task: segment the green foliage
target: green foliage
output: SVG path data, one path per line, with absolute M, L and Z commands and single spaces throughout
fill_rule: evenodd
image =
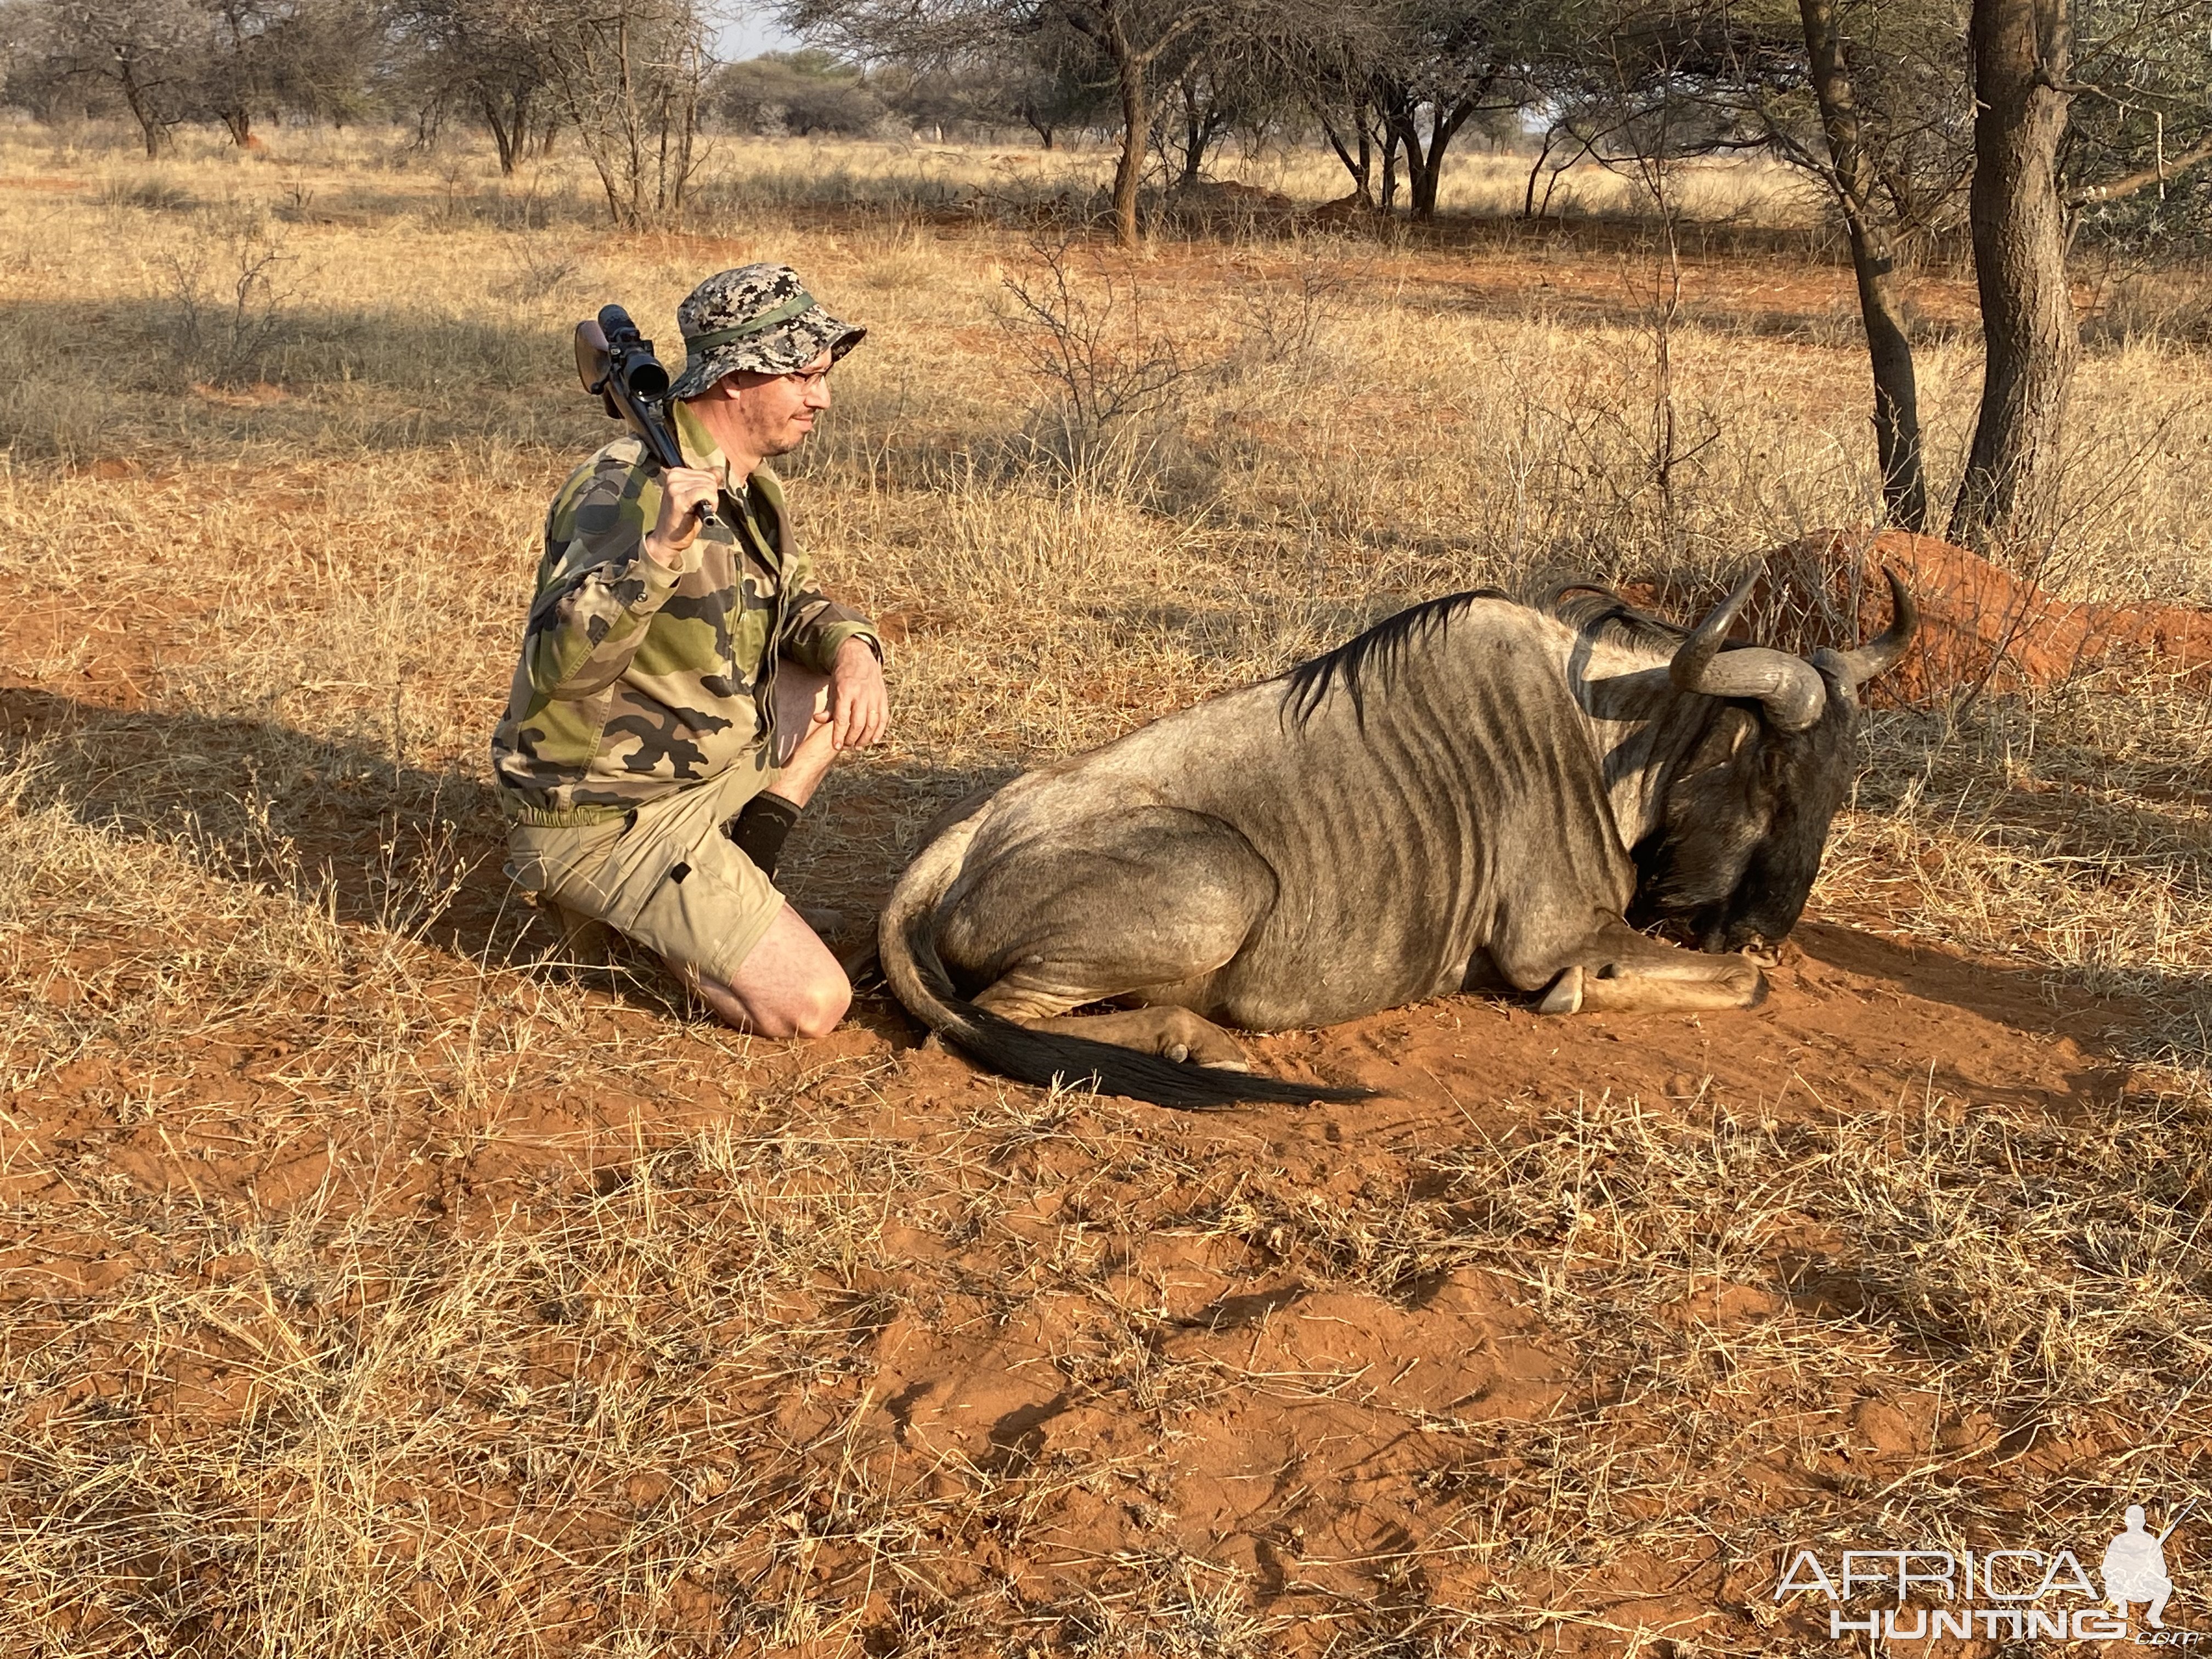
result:
M 2080 212 L 2080 237 L 2084 243 L 2108 249 L 2122 258 L 2147 263 L 2203 257 L 2212 252 L 2212 162 L 2202 161 L 2171 175 L 2163 191 L 2151 185 L 2112 201 L 2089 203 Z
M 2201 6 L 2188 27 L 2167 8 L 2141 0 L 2082 0 L 2077 6 L 2075 82 L 2086 89 L 2075 97 L 2061 163 L 2067 191 L 2081 202 L 2081 230 L 2083 239 L 2138 258 L 2157 258 L 2203 254 L 2212 245 L 2212 32 Z
M 845 136 L 861 135 L 881 124 L 890 111 L 859 69 L 818 48 L 797 52 L 770 53 L 723 66 L 711 78 L 708 92 L 708 105 L 726 125 L 737 131 L 768 135 L 787 132 L 799 137 L 818 132 Z

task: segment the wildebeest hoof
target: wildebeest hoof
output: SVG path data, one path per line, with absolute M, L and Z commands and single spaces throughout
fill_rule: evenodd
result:
M 1177 1064 L 1195 1062 L 1201 1068 L 1249 1074 L 1253 1071 L 1250 1064 L 1240 1057 L 1207 1059 L 1201 1054 L 1194 1054 L 1193 1045 L 1176 1041 L 1161 1050 L 1164 1057 Z
M 1564 1015 L 1579 1012 L 1583 1004 L 1583 969 L 1576 964 L 1564 970 L 1538 1005 L 1538 1012 L 1547 1015 Z

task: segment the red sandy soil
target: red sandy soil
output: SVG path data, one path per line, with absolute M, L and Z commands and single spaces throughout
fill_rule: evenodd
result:
M 1128 1242 L 1127 1271 L 1163 1288 L 1170 1357 L 1271 1379 L 1186 1417 L 1153 1503 L 1071 1489 L 1049 1506 L 1034 1582 L 1115 1550 L 1171 1546 L 1253 1573 L 1267 1612 L 1323 1611 L 1329 1594 L 1370 1593 L 1379 1565 L 1412 1567 L 1447 1604 L 1479 1600 L 1485 1565 L 1441 1546 L 1439 1486 L 1504 1487 L 1522 1456 L 1507 1433 L 1588 1398 L 1590 1382 L 1571 1346 L 1547 1336 L 1524 1283 L 1464 1269 L 1389 1296 L 1309 1288 L 1294 1242 L 1181 1240 L 1165 1236 Z M 1284 1194 L 1371 1200 L 1417 1182 L 1421 1161 L 1482 1136 L 1510 1142 L 1547 1112 L 1616 1113 L 1632 1098 L 1685 1133 L 1720 1109 L 1804 1123 L 1841 1112 L 1915 1110 L 1923 1101 L 2015 1103 L 2087 1113 L 2121 1085 L 2089 1041 L 2098 1014 L 2055 1009 L 2033 988 L 1972 963 L 1825 923 L 1802 929 L 1762 1011 L 1723 1015 L 1551 1021 L 1493 1004 L 1455 998 L 1253 1045 L 1268 1070 L 1359 1080 L 1382 1092 L 1367 1105 L 1146 1121 L 1197 1167 L 1199 1188 L 1239 1167 Z M 950 1334 L 896 1321 L 874 1348 L 884 1413 L 866 1422 L 868 1437 L 920 1459 L 1018 1454 L 1033 1462 L 1064 1448 L 1146 1453 L 1154 1443 L 1139 1413 L 1070 1399 L 1051 1364 L 1066 1339 L 1047 1313 L 1008 1329 Z M 1631 1627 L 1756 1644 L 1760 1628 L 1748 1608 L 1768 1588 L 1714 1569 L 1662 1586 L 1632 1560 L 1571 1593 L 1580 1615 L 1556 1639 L 1562 1649 L 1610 1653 Z M 1747 1504 L 1802 1499 L 1834 1473 L 1903 1474 L 1933 1442 L 1966 1450 L 1996 1430 L 1947 1416 L 1936 1401 L 1872 1395 L 1840 1404 L 1858 1431 L 1831 1469 L 1796 1468 L 1776 1449 L 1739 1471 Z M 1794 1296 L 1685 1275 L 1678 1321 L 1713 1338 L 1793 1310 L 1819 1317 L 1835 1292 L 1808 1259 Z M 900 1115 L 941 1113 L 969 1085 L 956 1061 L 908 1056 L 898 1066 Z M 1487 1430 L 1497 1437 L 1471 1466 L 1450 1462 L 1442 1441 Z M 1159 1194 L 1162 1220 L 1187 1213 L 1191 1192 Z
M 1092 1213 L 1113 1214 L 1114 1231 L 1091 1243 L 1152 1314 L 1156 1361 L 1219 1380 L 1165 1412 L 1092 1376 L 1095 1310 L 1082 1296 L 1037 1294 L 1006 1320 L 981 1296 L 920 1297 L 851 1334 L 851 1374 L 815 1390 L 730 1398 L 726 1412 L 771 1413 L 793 1445 L 826 1443 L 944 1522 L 939 1590 L 1050 1605 L 1114 1581 L 1119 1562 L 1176 1553 L 1246 1572 L 1261 1613 L 1315 1622 L 1279 1650 L 1306 1652 L 1348 1608 L 1481 1604 L 1494 1563 L 1461 1540 L 1475 1508 L 1510 1534 L 1574 1525 L 1541 1461 L 1559 1423 L 1606 1438 L 1628 1466 L 1679 1456 L 1666 1424 L 1547 1328 L 1540 1287 L 1504 1272 L 1464 1267 L 1362 1285 L 1328 1218 L 1386 1212 L 1458 1152 L 1526 1143 L 1565 1119 L 1695 1143 L 1724 1118 L 1775 1126 L 1778 1157 L 1800 1156 L 1844 1115 L 1948 1120 L 2002 1105 L 2069 1122 L 2095 1116 L 2127 1086 L 2100 1038 L 2125 1012 L 2030 978 L 1826 917 L 1799 929 L 1759 1010 L 1691 1016 L 1544 1018 L 1474 997 L 1428 1001 L 1327 1030 L 1253 1039 L 1253 1058 L 1272 1073 L 1368 1085 L 1370 1103 L 1194 1116 L 1103 1103 L 1078 1106 L 1044 1139 L 1009 1144 L 999 1167 L 1022 1191 L 1005 1237 L 1045 1258 Z M 58 1167 L 94 1153 L 159 1203 L 250 1206 L 268 1225 L 334 1187 L 465 1236 L 562 1188 L 613 1192 L 626 1177 L 623 1140 L 758 1114 L 717 1079 L 710 1045 L 649 1099 L 614 1089 L 536 1088 L 495 1097 L 457 1119 L 373 1122 L 325 1109 L 295 1059 L 327 1024 L 375 1017 L 374 986 L 305 987 L 268 1029 L 204 1045 L 157 1120 L 126 1121 L 118 1106 L 146 1082 L 126 1055 L 86 1059 L 0 1103 L 13 1134 Z M 1879 1375 L 1809 1409 L 1787 1370 L 1731 1378 L 1735 1443 L 1710 1449 L 1729 1477 L 1698 1497 L 1718 1520 L 1790 1510 L 1906 1477 L 1938 1446 L 1962 1482 L 1991 1485 L 2083 1455 Z M 795 1049 L 774 1072 L 842 1133 L 890 1146 L 946 1145 L 1006 1091 L 953 1057 L 921 1050 L 910 1022 L 876 994 L 829 1041 Z M 1612 1654 L 1638 1628 L 1755 1651 L 1772 1624 L 1772 1562 L 1654 1560 L 1632 1551 L 1557 1577 L 1545 1650 Z M 1683 1270 L 1668 1318 L 1687 1343 L 1722 1343 L 1778 1322 L 1824 1329 L 1858 1311 L 1856 1281 L 1815 1229 L 1778 1240 L 1759 1283 Z M 126 638 L 101 636 L 85 702 L 21 687 L 0 696 L 9 743 L 90 725 L 118 772 L 188 741 L 136 703 Z M 95 1230 L 24 1229 L 0 1261 L 7 1296 L 52 1301 L 87 1331 L 141 1269 L 173 1269 L 119 1250 Z M 248 1376 L 268 1332 L 199 1335 L 207 1360 L 140 1421 L 148 1435 L 192 1435 L 252 1407 Z M 1023 1258 L 891 1218 L 905 1268 L 878 1291 L 1028 1273 Z M 465 961 L 490 933 L 496 830 L 487 817 L 467 830 L 482 878 L 440 934 L 456 1018 L 488 989 Z M 660 1499 L 636 1484 L 569 1514 L 517 1514 L 517 1524 L 580 1554 Z M 859 845 L 823 848 L 798 897 L 867 911 L 890 872 Z M 333 806 L 289 825 L 312 862 L 373 863 L 379 816 Z M 817 1594 L 885 1612 L 862 1551 L 830 1539 L 811 1559 Z M 1016 1547 L 961 1519 L 960 1494 L 978 1481 L 1035 1492 Z M 668 1022 L 665 1008 L 604 996 L 580 1044 Z M 1097 1147 L 1133 1133 L 1180 1173 L 1132 1185 Z M 46 1212 L 66 1192 L 46 1172 L 9 1176 L 7 1197 Z M 495 1489 L 452 1499 L 493 1525 L 511 1501 Z M 105 1385 L 94 1378 L 52 1408 L 92 1411 Z M 1575 1257 L 1576 1217 L 1561 1217 L 1561 1271 Z M 1808 1459 L 1801 1436 L 1818 1431 L 1834 1448 Z M 189 1268 L 219 1279 L 251 1261 Z
M 793 1443 L 827 1443 L 919 1505 L 951 1515 L 973 1474 L 1036 1486 L 1018 1548 L 946 1520 L 945 1595 L 1000 1584 L 1040 1605 L 1099 1584 L 1119 1556 L 1179 1552 L 1249 1574 L 1262 1614 L 1321 1619 L 1396 1596 L 1479 1607 L 1492 1565 L 1450 1527 L 1478 1499 L 1508 1531 L 1571 1528 L 1531 1449 L 1554 1422 L 1582 1422 L 1626 1460 L 1674 1458 L 1665 1427 L 1547 1328 L 1535 1285 L 1486 1268 L 1410 1275 L 1387 1291 L 1346 1287 L 1327 1218 L 1386 1209 L 1462 1149 L 1522 1143 L 1565 1116 L 1694 1142 L 1723 1115 L 1777 1124 L 1778 1157 L 1797 1155 L 1842 1114 L 1958 1116 L 2002 1103 L 2070 1120 L 2094 1116 L 2125 1085 L 2097 1040 L 2113 1012 L 1984 965 L 1824 921 L 1801 928 L 1756 1012 L 1553 1020 L 1487 1000 L 1450 998 L 1250 1045 L 1269 1071 L 1365 1083 L 1380 1092 L 1368 1103 L 1192 1116 L 1144 1109 L 1133 1131 L 1183 1174 L 1133 1190 L 1097 1150 L 1133 1124 L 1112 1102 L 1082 1107 L 1000 1165 L 1030 1196 L 1005 1222 L 1043 1259 L 1091 1212 L 1114 1214 L 1115 1231 L 1093 1243 L 1156 1320 L 1155 1359 L 1218 1379 L 1165 1414 L 1080 1370 L 1097 1357 L 1083 1297 L 1039 1295 L 1005 1322 L 985 1297 L 925 1299 L 851 1338 L 865 1385 L 729 1398 L 726 1411 L 771 1413 Z M 87 1061 L 0 1105 L 26 1140 L 61 1157 L 93 1150 L 146 1191 L 198 1206 L 249 1203 L 270 1226 L 329 1186 L 368 1188 L 432 1226 L 482 1230 L 550 1185 L 614 1190 L 625 1177 L 620 1155 L 579 1162 L 574 1145 L 745 1115 L 708 1073 L 694 1093 L 530 1092 L 501 1099 L 466 1123 L 359 1124 L 335 1137 L 288 1066 L 293 1044 L 273 1032 L 260 1048 L 209 1046 L 185 1099 L 132 1127 L 116 1120 L 130 1067 Z M 1940 1446 L 1961 1481 L 2001 1483 L 2000 1440 L 2014 1471 L 2063 1468 L 2081 1446 L 2026 1447 L 2013 1426 L 1876 1377 L 1809 1413 L 1835 1448 L 1809 1461 L 1787 1443 L 1809 1414 L 1790 1375 L 1734 1376 L 1726 1492 L 1700 1491 L 1719 1522 L 1905 1478 Z M 924 1051 L 896 1010 L 870 997 L 844 1031 L 792 1055 L 787 1083 L 822 1091 L 836 1131 L 888 1146 L 941 1145 L 1002 1091 L 954 1058 Z M 1756 1650 L 1771 1618 L 1772 1563 L 1659 1564 L 1632 1553 L 1559 1579 L 1543 1650 L 1613 1654 L 1636 1628 Z M 1813 1232 L 1779 1244 L 1764 1284 L 1684 1270 L 1669 1319 L 1689 1341 L 1723 1344 L 1758 1326 L 1849 1319 L 1863 1293 Z M 44 1231 L 17 1237 L 0 1262 L 9 1296 L 58 1299 L 88 1320 L 145 1262 L 98 1235 Z M 237 1386 L 268 1334 L 201 1334 L 209 1364 L 172 1390 L 146 1431 L 188 1435 L 251 1404 Z M 1019 1262 L 893 1218 L 906 1272 L 850 1293 L 908 1291 L 940 1274 L 1021 1275 Z M 811 1568 L 821 1595 L 867 1601 L 866 1555 L 831 1539 Z M 581 1554 L 617 1523 L 587 1507 L 520 1521 Z M 362 994 L 301 994 L 300 1027 L 357 1015 Z M 664 1013 L 609 1003 L 594 1023 L 603 1038 Z M 422 1153 L 398 1183 L 369 1179 L 413 1145 Z M 649 1511 L 653 1492 L 607 1498 L 611 1516 Z M 1572 1215 L 1559 1221 L 1562 1272 L 1575 1254 Z M 245 1261 L 202 1264 L 208 1275 L 256 1271 Z M 496 1491 L 465 1500 L 495 1519 Z
M 1548 1020 L 1502 1002 L 1454 997 L 1249 1044 L 1264 1069 L 1373 1087 L 1369 1103 L 1197 1116 L 1081 1103 L 1045 1138 L 1009 1141 L 999 1167 L 1021 1191 L 996 1247 L 893 1217 L 901 1274 L 877 1290 L 1019 1278 L 1072 1235 L 1152 1308 L 1156 1358 L 1220 1381 L 1161 1411 L 1133 1388 L 1083 1382 L 1095 1310 L 1080 1296 L 1038 1293 L 1003 1320 L 980 1292 L 912 1297 L 885 1322 L 855 1324 L 842 1382 L 726 1401 L 943 1507 L 945 1595 L 1004 1585 L 1011 1600 L 1042 1605 L 1111 1580 L 1119 1562 L 1177 1553 L 1247 1572 L 1261 1613 L 1316 1621 L 1401 1602 L 1480 1607 L 1499 1562 L 1460 1541 L 1474 1510 L 1511 1537 L 1572 1526 L 1574 1498 L 1543 1465 L 1546 1433 L 1599 1437 L 1625 1461 L 1679 1459 L 1664 1401 L 1642 1401 L 1549 1328 L 1540 1285 L 1490 1267 L 1377 1273 L 1328 1222 L 1388 1213 L 1456 1155 L 1532 1143 L 1564 1121 L 1696 1143 L 1724 1120 L 1774 1125 L 1778 1158 L 1802 1157 L 1843 1117 L 1952 1121 L 2003 1107 L 2069 1125 L 2107 1112 L 2129 1084 L 2106 1040 L 2130 1012 L 1960 954 L 1884 937 L 1880 916 L 1820 916 L 1800 927 L 1757 1011 Z M 368 1121 L 295 1063 L 325 1030 L 379 1015 L 376 986 L 305 986 L 259 1025 L 193 1050 L 157 1119 L 121 1111 L 148 1079 L 129 1054 L 93 1054 L 0 1103 L 11 1139 L 40 1158 L 0 1172 L 0 1191 L 24 1213 L 68 1214 L 67 1159 L 98 1157 L 149 1204 L 250 1206 L 272 1229 L 317 1194 L 373 1190 L 379 1207 L 465 1237 L 551 1194 L 614 1191 L 627 1176 L 622 1142 L 740 1118 L 757 1132 L 780 1084 L 840 1134 L 885 1146 L 952 1144 L 1010 1091 L 952 1057 L 920 1049 L 918 1030 L 880 994 L 864 995 L 844 1030 L 776 1060 L 744 1099 L 717 1076 L 718 1048 L 677 1031 L 652 1097 L 590 1085 L 533 1085 L 418 1120 Z M 1872 1364 L 1859 1382 L 1810 1404 L 1783 1370 L 1729 1378 L 1733 1442 L 1705 1449 L 1696 1489 L 1717 1524 L 1883 1491 L 1940 1454 L 1961 1485 L 1989 1492 L 2102 1450 L 1967 1412 Z M 184 747 L 252 743 L 252 732 L 146 709 L 150 635 L 136 611 L 56 595 L 5 623 L 0 661 L 86 641 L 70 684 L 0 687 L 4 745 L 92 727 L 101 767 L 119 775 Z M 2158 646 L 2164 623 L 2051 605 L 1954 549 L 1891 538 L 1829 539 L 1777 570 L 1818 572 L 1796 600 L 1836 603 L 1831 575 L 1876 557 L 1908 566 L 1931 627 L 1914 696 L 1982 672 L 1992 623 L 2023 604 L 2021 672 L 2070 668 L 2099 636 Z M 1554 1622 L 1524 1638 L 1549 1650 L 1620 1653 L 1637 1629 L 1756 1652 L 1772 1626 L 1773 1560 L 1656 1561 L 1630 1551 L 1557 1575 Z M 1683 1269 L 1668 1319 L 1693 1345 L 1779 1326 L 1838 1341 L 1866 1292 L 1811 1226 L 1775 1241 L 1754 1283 Z M 251 1263 L 141 1261 L 91 1225 L 22 1225 L 0 1256 L 0 1296 L 52 1304 L 90 1333 L 140 1270 L 246 1273 Z M 471 961 L 497 931 L 497 826 L 489 811 L 452 802 L 476 883 L 428 943 L 457 1020 L 486 999 L 528 995 L 530 967 L 481 978 Z M 173 1439 L 251 1410 L 250 1371 L 272 1336 L 259 1328 L 198 1334 L 206 1361 L 128 1431 Z M 889 829 L 849 811 L 808 855 L 795 897 L 866 916 L 890 882 Z M 392 802 L 331 787 L 285 823 L 307 867 L 372 868 Z M 580 1550 L 659 1500 L 641 1487 L 568 1515 L 512 1514 L 514 1524 Z M 959 1517 L 961 1490 L 985 1480 L 1032 1492 L 1018 1547 Z M 664 1005 L 598 994 L 577 1049 L 674 1024 Z M 874 1607 L 862 1553 L 830 1540 L 809 1569 L 821 1595 Z M 1133 1183 L 1097 1147 L 1136 1137 L 1176 1171 Z M 143 955 L 145 941 L 78 942 L 78 983 L 99 987 L 99 951 Z M 452 1499 L 494 1524 L 512 1508 L 496 1488 Z M 114 1384 L 94 1375 L 52 1408 L 89 1411 Z M 17 986 L 40 984 L 35 936 L 9 966 Z M 1577 1216 L 1560 1216 L 1559 1272 L 1576 1273 Z M 1081 1242 L 1091 1212 L 1114 1217 L 1112 1235 Z M 1877 589 L 1861 617 L 1866 632 L 1886 622 Z
M 1317 271 L 1312 247 L 1261 235 L 1237 246 L 1226 261 L 1218 240 L 1162 236 L 1135 258 L 1146 279 L 1173 277 L 1204 286 L 1261 276 L 1292 282 L 1319 273 L 1350 295 L 1370 289 L 1449 312 L 1617 325 L 1646 324 L 1662 305 L 1684 323 L 1806 341 L 1824 331 L 1846 337 L 1859 326 L 1853 278 L 1847 260 L 1807 258 L 1803 231 L 1720 228 L 1700 231 L 1686 241 L 1673 267 L 1662 267 L 1650 228 L 1628 222 L 1577 218 L 1570 221 L 1449 220 L 1407 232 L 1384 252 L 1352 236 Z M 1927 269 L 1914 274 L 1911 298 L 1916 329 L 1947 331 L 1977 328 L 1979 312 L 1970 273 Z M 689 262 L 760 258 L 757 240 L 672 231 L 653 235 L 651 244 Z M 984 234 L 972 214 L 945 208 L 935 212 L 934 235 L 956 244 Z M 1272 217 L 1337 228 L 1358 224 L 1339 202 Z M 853 216 L 841 208 L 797 210 L 828 231 L 847 228 Z M 1067 211 L 1065 202 L 1039 207 L 1040 217 Z M 1101 258 L 1120 258 L 1101 241 L 1091 245 Z M 2076 304 L 2088 307 L 2091 290 L 2081 287 Z M 1213 201 L 1243 201 L 1233 193 Z

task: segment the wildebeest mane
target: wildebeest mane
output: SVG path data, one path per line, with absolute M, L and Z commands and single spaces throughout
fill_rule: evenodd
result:
M 1341 687 L 1352 701 L 1357 722 L 1364 728 L 1366 696 L 1372 676 L 1390 673 L 1413 644 L 1447 630 L 1458 612 L 1474 601 L 1510 598 L 1498 589 L 1485 588 L 1445 596 L 1408 607 L 1381 621 L 1346 642 L 1288 671 L 1284 707 L 1302 724 L 1310 720 L 1333 690 Z
M 1592 642 L 1642 647 L 1672 654 L 1687 636 L 1690 630 L 1638 608 L 1613 592 L 1595 584 L 1568 584 L 1553 591 L 1541 608 Z

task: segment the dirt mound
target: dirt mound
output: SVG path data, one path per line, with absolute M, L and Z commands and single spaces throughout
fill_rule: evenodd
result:
M 2186 675 L 2193 683 L 2212 678 L 2212 612 L 2190 607 L 2081 605 L 2053 599 L 2038 582 L 2015 575 L 1956 545 L 1900 531 L 1820 532 L 1766 554 L 1767 573 L 1745 616 L 1750 635 L 1797 651 L 1871 635 L 1888 625 L 1892 610 L 1880 568 L 1893 568 L 1910 585 L 1922 611 L 1917 646 L 1899 666 L 1869 691 L 1869 701 L 1887 704 L 1924 702 L 1965 686 L 2002 690 L 2053 684 L 2090 668 L 2132 666 Z
M 1300 212 L 1297 216 L 1301 222 L 1324 225 L 1364 224 L 1378 222 L 1381 216 L 1374 204 L 1355 191 L 1342 197 Z
M 1196 179 L 1180 185 L 1169 195 L 1170 211 L 1177 218 L 1188 222 L 1210 224 L 1220 222 L 1289 216 L 1297 206 L 1290 198 L 1279 192 L 1231 181 Z

